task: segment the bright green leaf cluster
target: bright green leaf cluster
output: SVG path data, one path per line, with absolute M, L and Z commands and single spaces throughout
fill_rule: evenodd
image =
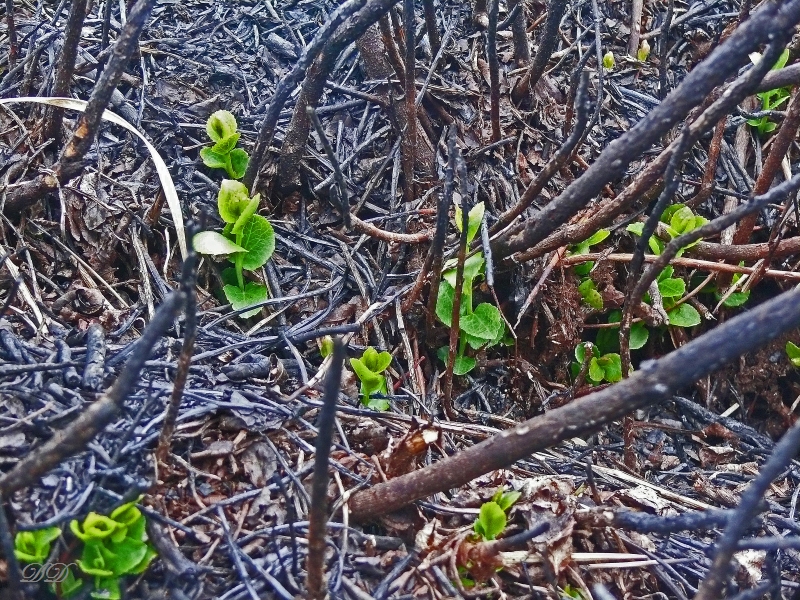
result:
M 611 383 L 620 381 L 622 377 L 621 359 L 619 353 L 611 353 L 601 354 L 597 346 L 593 345 L 591 347 L 592 356 L 590 360 L 588 372 L 588 380 L 594 385 L 598 385 L 604 381 Z M 582 342 L 576 346 L 574 355 L 577 362 L 573 364 L 572 370 L 575 375 L 578 373 L 586 358 L 587 343 Z
M 94 591 L 90 594 L 94 598 L 117 600 L 121 598 L 120 577 L 139 574 L 145 571 L 151 562 L 157 555 L 155 551 L 147 542 L 145 517 L 133 502 L 118 507 L 108 517 L 92 512 L 81 522 L 74 520 L 70 523 L 70 529 L 75 536 L 83 542 L 84 546 L 81 558 L 76 561 L 80 570 L 85 574 L 94 578 Z
M 761 110 L 764 111 L 776 110 L 790 98 L 790 88 L 778 88 L 756 94 L 762 103 Z M 766 115 L 759 118 L 746 120 L 748 124 L 757 129 L 760 137 L 764 136 L 777 128 L 777 124 L 769 119 Z M 788 61 L 789 57 L 789 50 L 787 47 L 783 52 L 776 63 L 772 68 L 773 71 L 784 67 Z M 762 59 L 760 53 L 753 53 L 750 56 L 752 62 L 756 63 Z
M 505 492 L 500 488 L 494 495 L 491 501 L 482 504 L 479 515 L 473 526 L 474 531 L 485 541 L 494 540 L 502 533 L 506 526 L 507 522 L 507 518 L 506 513 L 520 497 L 522 493 L 515 491 Z
M 619 326 L 615 327 L 604 327 L 599 330 L 596 339 L 595 345 L 601 355 L 617 352 L 619 351 Z M 631 350 L 637 350 L 642 348 L 647 342 L 649 338 L 649 331 L 643 322 L 637 321 L 631 325 L 629 336 L 629 346 Z M 612 310 L 608 316 L 608 324 L 619 323 L 621 319 L 621 310 Z M 574 377 L 580 371 L 580 364 L 573 363 Z
M 637 59 L 641 62 L 645 62 L 649 56 L 651 48 L 647 40 L 642 40 L 641 44 L 637 52 Z
M 260 193 L 251 198 L 245 185 L 230 178 L 222 182 L 218 196 L 218 212 L 226 224 L 222 232 L 207 231 L 198 233 L 193 240 L 194 249 L 199 253 L 217 256 L 229 256 L 234 265 L 232 269 L 225 269 L 222 274 L 224 282 L 223 293 L 236 311 L 264 302 L 268 297 L 266 285 L 254 282 L 245 282 L 243 271 L 260 269 L 269 259 L 275 250 L 275 232 L 267 219 L 256 213 L 260 202 Z M 205 149 L 211 152 L 223 142 L 233 140 L 229 145 L 233 148 L 238 138 L 235 118 L 228 111 L 217 111 L 208 119 L 207 128 L 210 137 L 218 143 L 212 149 Z M 246 152 L 239 150 L 245 158 L 241 174 L 228 172 L 234 179 L 242 176 L 246 167 Z M 241 318 L 248 318 L 260 312 L 258 308 L 241 313 Z M 233 149 L 229 155 L 234 156 L 238 149 Z M 205 163 L 210 166 L 204 155 Z
M 498 308 L 488 303 L 482 303 L 473 308 L 473 284 L 483 274 L 485 263 L 483 253 L 479 252 L 467 258 L 464 263 L 462 296 L 459 313 L 459 347 L 454 363 L 453 374 L 463 375 L 471 371 L 477 364 L 474 358 L 465 354 L 467 346 L 475 350 L 496 345 L 503 340 L 505 332 L 505 324 Z M 435 310 L 437 316 L 446 326 L 451 327 L 457 274 L 457 260 L 449 260 L 444 266 Z M 481 201 L 471 209 L 468 215 L 467 244 L 471 243 L 480 228 L 484 213 L 484 205 Z M 438 350 L 437 354 L 442 361 L 446 363 L 449 355 L 449 348 L 445 346 Z M 456 225 L 460 232 L 462 228 L 462 216 L 460 207 L 456 206 Z
M 604 305 L 602 298 L 594 283 L 588 276 L 594 266 L 594 261 L 588 261 L 573 267 L 573 272 L 582 278 L 578 287 L 582 300 L 588 305 L 598 310 L 602 310 Z M 602 229 L 594 233 L 592 236 L 580 243 L 571 247 L 569 252 L 569 256 L 589 254 L 591 246 L 599 244 L 605 240 L 610 234 L 610 230 Z
M 705 218 L 694 214 L 691 208 L 683 204 L 677 203 L 666 208 L 659 219 L 666 224 L 666 230 L 672 239 L 701 227 L 709 221 Z M 652 234 L 647 242 L 653 254 L 660 255 L 665 247 L 665 243 Z M 642 235 L 644 224 L 640 222 L 628 225 L 626 230 L 638 236 Z M 698 244 L 699 240 L 677 251 L 676 257 L 681 257 L 685 250 Z
M 205 165 L 210 168 L 224 169 L 231 179 L 239 179 L 244 176 L 250 158 L 245 150 L 235 147 L 241 135 L 237 131 L 237 123 L 233 114 L 225 110 L 219 110 L 212 114 L 207 121 L 206 130 L 210 139 L 215 142 L 213 146 L 202 149 L 200 155 Z
M 376 392 L 386 396 L 388 392 L 386 378 L 382 373 L 390 366 L 392 359 L 391 353 L 384 351 L 379 353 L 374 347 L 368 347 L 360 359 L 350 358 L 350 365 L 361 383 L 360 393 L 362 397 L 362 401 L 369 409 L 384 411 L 388 410 L 390 406 L 386 399 L 372 399 L 371 395 Z
M 49 556 L 51 543 L 59 537 L 61 530 L 57 527 L 51 527 L 32 531 L 21 531 L 16 534 L 15 541 L 14 553 L 17 559 L 22 562 L 44 564 Z
M 793 366 L 800 368 L 800 347 L 799 347 L 790 341 L 788 341 L 785 348 L 787 354 Z
M 603 67 L 607 70 L 612 70 L 616 64 L 614 55 L 610 50 L 604 54 L 602 61 Z

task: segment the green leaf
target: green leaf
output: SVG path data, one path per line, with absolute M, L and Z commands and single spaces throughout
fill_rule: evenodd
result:
M 698 311 L 692 306 L 690 304 L 684 303 L 668 311 L 669 324 L 673 326 L 682 327 L 686 328 L 695 326 L 701 323 L 701 317 Z
M 65 578 L 60 583 L 60 591 L 61 597 L 68 598 L 75 594 L 83 586 L 83 582 L 79 579 L 75 577 L 74 573 L 70 567 L 67 567 L 67 573 Z
M 235 223 L 250 202 L 250 197 L 247 188 L 240 182 L 232 180 L 223 180 L 221 184 L 218 196 L 218 210 L 221 217 L 226 223 Z
M 665 245 L 660 239 L 653 235 L 648 240 L 648 245 L 651 251 L 656 255 L 660 255 L 663 251 Z
M 659 282 L 665 279 L 671 278 L 674 272 L 674 267 L 671 265 L 666 266 L 659 274 L 657 279 Z
M 521 496 L 521 492 L 517 491 L 509 491 L 511 492 L 502 493 L 499 497 L 495 502 L 499 505 L 502 510 L 507 512 L 517 501 Z
M 435 311 L 437 316 L 443 324 L 449 327 L 452 325 L 452 318 L 454 298 L 454 288 L 447 281 L 443 281 L 440 283 Z
M 322 338 L 320 345 L 320 353 L 323 358 L 325 358 L 330 355 L 333 351 L 334 343 L 332 337 L 327 335 Z
M 464 264 L 463 274 L 464 278 L 463 288 L 465 291 L 472 288 L 473 282 L 482 272 L 485 262 L 482 252 L 479 252 L 466 258 Z M 443 278 L 455 289 L 457 272 L 456 267 L 457 263 L 457 259 L 451 259 L 446 262 L 444 266 L 446 270 L 443 271 Z
M 610 231 L 606 229 L 600 229 L 591 236 L 584 242 L 589 246 L 593 246 L 598 244 L 605 240 L 610 235 Z
M 234 148 L 229 155 L 230 161 L 230 168 L 229 175 L 235 179 L 241 179 L 246 172 L 249 161 L 249 155 L 242 149 L 238 148 Z
M 79 568 L 85 574 L 97 577 L 113 577 L 113 572 L 106 564 L 105 559 L 101 553 L 102 541 L 90 539 L 84 541 L 84 547 L 81 558 L 75 561 Z
M 107 517 L 94 512 L 90 512 L 81 524 L 76 520 L 71 521 L 70 528 L 74 535 L 85 542 L 92 540 L 101 540 L 107 538 L 118 528 L 118 524 L 113 520 Z
M 477 361 L 472 357 L 460 355 L 456 355 L 454 362 L 453 373 L 460 376 L 468 373 L 476 367 Z
M 573 266 L 573 272 L 577 275 L 581 277 L 588 275 L 591 271 L 595 264 L 595 261 L 587 261 L 587 262 Z
M 208 255 L 225 255 L 234 254 L 238 252 L 246 252 L 246 249 L 236 244 L 218 232 L 206 231 L 195 235 L 193 239 L 193 247 L 196 252 Z
M 384 351 L 379 353 L 374 347 L 368 347 L 363 354 L 362 359 L 361 359 L 365 366 L 374 373 L 381 373 L 386 370 L 391 363 L 392 359 L 392 355 L 388 352 Z
M 626 231 L 630 232 L 637 236 L 642 236 L 643 232 L 644 224 L 643 222 L 639 222 L 635 223 L 631 223 L 626 227 Z
M 745 292 L 735 292 L 728 296 L 723 303 L 724 306 L 731 308 L 739 307 L 745 304 L 748 300 L 750 295 L 750 291 Z M 723 295 L 716 293 L 717 300 L 721 299 Z
M 629 344 L 631 350 L 636 350 L 642 348 L 648 340 L 649 336 L 649 331 L 643 322 L 638 322 L 631 325 Z
M 598 361 L 604 372 L 604 376 L 605 380 L 611 383 L 617 382 L 622 379 L 621 359 L 619 354 L 614 353 L 610 353 L 601 357 Z
M 593 308 L 599 310 L 603 310 L 603 302 L 602 297 L 596 288 L 594 282 L 590 279 L 586 279 L 579 285 L 578 289 L 584 302 Z
M 200 156 L 203 162 L 208 168 L 217 169 L 223 169 L 228 170 L 230 158 L 227 154 L 221 154 L 216 152 L 211 148 L 203 148 L 200 152 Z
M 681 297 L 685 292 L 685 283 L 682 279 L 676 278 L 669 278 L 658 281 L 658 285 L 659 291 L 662 297 Z
M 383 412 L 390 410 L 390 403 L 385 399 L 369 399 L 365 404 L 366 407 L 372 410 Z
M 237 129 L 237 123 L 233 114 L 226 110 L 220 110 L 213 113 L 209 118 L 206 124 L 206 131 L 209 137 L 215 142 L 219 142 L 235 134 Z
M 467 244 L 471 243 L 480 227 L 485 211 L 485 207 L 483 202 L 479 202 L 469 210 L 468 219 Z M 462 230 L 462 220 L 463 222 L 461 207 L 459 203 L 455 203 L 455 223 L 458 230 L 460 233 Z
M 48 528 L 31 531 L 22 531 L 17 533 L 15 537 L 14 550 L 14 554 L 19 561 L 30 563 L 44 563 L 49 555 L 50 551 L 51 542 L 58 538 L 60 530 L 57 526 Z
M 800 368 L 800 348 L 792 342 L 788 341 L 785 348 L 787 354 L 793 366 Z
M 232 306 L 233 310 L 237 311 L 265 301 L 268 298 L 266 286 L 255 282 L 246 282 L 244 290 L 235 285 L 225 285 L 223 289 L 225 296 Z M 249 318 L 259 313 L 260 307 L 240 314 L 240 318 Z
M 615 58 L 612 52 L 608 50 L 603 56 L 602 61 L 603 67 L 607 70 L 612 70 L 615 65 Z
M 364 363 L 362 359 L 351 358 L 350 363 L 353 370 L 364 388 L 369 391 L 364 395 L 369 396 L 372 392 L 377 391 L 381 387 L 381 383 L 384 378 L 379 374 L 374 372 Z
M 503 509 L 495 502 L 486 502 L 481 507 L 479 516 L 474 525 L 474 530 L 487 541 L 494 540 L 506 528 L 507 518 Z
M 112 576 L 107 578 L 97 578 L 95 581 L 95 590 L 89 595 L 93 598 L 100 600 L 121 600 L 120 579 Z
M 472 314 L 463 315 L 459 322 L 460 329 L 466 333 L 472 336 L 491 341 L 497 338 L 499 333 L 501 336 L 504 326 L 499 310 L 493 305 L 486 303 L 482 303 L 477 306 Z
M 673 213 L 670 219 L 670 226 L 681 235 L 694 229 L 695 215 L 689 207 L 683 206 Z
M 637 51 L 637 59 L 641 62 L 645 62 L 649 56 L 650 52 L 650 46 L 647 40 L 642 40 L 640 47 Z
M 127 574 L 140 563 L 147 553 L 147 548 L 145 543 L 128 538 L 124 538 L 121 542 L 115 544 L 110 548 L 105 546 L 101 546 L 100 551 L 104 558 L 105 562 L 107 568 L 111 569 L 115 576 L 121 576 Z
M 605 372 L 604 368 L 599 364 L 599 358 L 593 357 L 590 362 L 588 374 L 589 377 L 593 382 L 598 383 L 602 382 L 605 376 Z
M 252 215 L 242 229 L 242 235 L 241 244 L 247 251 L 242 263 L 243 268 L 249 270 L 254 270 L 259 268 L 267 262 L 273 253 L 275 248 L 275 236 L 273 228 L 267 219 L 259 215 Z
M 236 221 L 230 229 L 230 233 L 235 236 L 242 232 L 244 226 L 248 223 L 250 219 L 257 211 L 260 201 L 260 194 L 257 194 L 252 198 L 242 207 L 239 216 Z
M 233 149 L 238 141 L 240 137 L 240 133 L 235 133 L 228 136 L 215 143 L 211 150 L 220 155 L 228 155 Z

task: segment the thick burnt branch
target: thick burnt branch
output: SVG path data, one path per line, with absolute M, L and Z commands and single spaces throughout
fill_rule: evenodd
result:
M 128 14 L 128 19 L 114 46 L 108 64 L 101 74 L 92 92 L 85 111 L 80 116 L 76 127 L 59 160 L 53 167 L 52 171 L 38 176 L 33 180 L 8 190 L 5 207 L 12 212 L 17 212 L 32 204 L 46 194 L 55 190 L 59 184 L 64 183 L 77 175 L 83 166 L 83 160 L 99 130 L 103 114 L 120 79 L 127 63 L 137 46 L 140 35 L 156 0 L 139 0 Z
M 356 494 L 351 501 L 351 513 L 354 518 L 363 520 L 395 510 L 415 500 L 462 485 L 481 475 L 512 464 L 516 461 L 567 439 L 597 431 L 604 425 L 637 409 L 665 400 L 677 391 L 704 377 L 745 353 L 759 348 L 788 330 L 800 325 L 800 292 L 792 290 L 728 321 L 657 361 L 647 361 L 628 379 L 530 420 L 430 466 L 392 480 Z
M 611 143 L 586 172 L 540 212 L 523 231 L 516 235 L 499 240 L 495 252 L 502 256 L 528 249 L 543 240 L 582 208 L 610 181 L 614 181 L 623 175 L 630 162 L 647 150 L 687 115 L 692 108 L 701 104 L 715 88 L 749 60 L 748 55 L 756 46 L 768 40 L 773 45 L 784 46 L 794 26 L 800 19 L 800 0 L 792 0 L 783 4 L 766 3 L 705 60 L 695 67 L 675 90 L 658 106 L 627 132 Z

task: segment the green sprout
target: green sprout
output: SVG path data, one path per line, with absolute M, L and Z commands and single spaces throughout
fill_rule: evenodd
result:
M 372 399 L 371 395 L 376 392 L 386 396 L 388 392 L 386 378 L 382 374 L 389 366 L 392 360 L 391 353 L 384 351 L 379 353 L 374 347 L 368 347 L 360 359 L 350 358 L 350 364 L 361 383 L 360 392 L 364 405 L 373 410 L 386 411 L 391 407 L 386 399 Z
M 790 88 L 777 88 L 756 94 L 756 95 L 762 102 L 761 111 L 769 111 L 777 109 L 789 99 L 790 95 Z M 766 115 L 759 118 L 746 120 L 748 124 L 757 129 L 759 136 L 763 137 L 777 128 L 777 124 L 769 119 Z M 777 70 L 783 68 L 789 60 L 789 51 L 787 47 L 783 52 L 771 70 Z M 754 64 L 758 63 L 762 57 L 760 53 L 753 53 L 749 56 Z
M 642 40 L 641 44 L 637 52 L 637 59 L 641 62 L 645 62 L 649 56 L 651 48 L 647 40 Z
M 15 538 L 14 553 L 17 559 L 22 562 L 31 563 L 44 564 L 49 556 L 51 543 L 59 537 L 61 530 L 57 527 L 51 527 L 32 531 L 21 531 L 17 533 Z
M 594 266 L 594 261 L 588 261 L 573 267 L 573 272 L 582 278 L 578 288 L 583 301 L 588 305 L 598 310 L 602 310 L 604 305 L 602 298 L 594 283 L 588 276 Z M 603 241 L 610 235 L 610 231 L 605 229 L 600 229 L 585 241 L 571 247 L 569 252 L 569 256 L 589 254 L 591 246 L 599 244 Z
M 785 350 L 793 366 L 800 368 L 800 348 L 789 340 L 786 344 Z
M 483 503 L 480 509 L 479 515 L 473 526 L 474 531 L 485 541 L 490 541 L 496 539 L 505 529 L 507 522 L 507 518 L 506 513 L 520 497 L 522 493 L 515 491 L 505 492 L 501 488 L 494 495 L 491 501 Z
M 211 147 L 203 148 L 200 153 L 201 158 L 207 167 L 225 170 L 231 179 L 241 179 L 244 175 L 249 161 L 249 157 L 246 151 L 235 147 L 241 134 L 237 132 L 237 123 L 233 114 L 225 110 L 220 110 L 212 114 L 209 118 L 206 125 L 206 131 L 210 139 L 216 143 Z
M 607 353 L 601 355 L 600 351 L 596 345 L 591 345 L 591 358 L 587 375 L 589 382 L 593 385 L 599 385 L 604 381 L 611 383 L 619 382 L 622 378 L 621 359 L 619 353 Z M 587 343 L 581 342 L 576 346 L 574 355 L 577 362 L 572 364 L 572 371 L 574 376 L 577 376 L 586 359 Z
M 603 67 L 607 70 L 612 70 L 616 64 L 614 55 L 610 50 L 603 55 L 602 61 Z
M 240 310 L 267 300 L 267 289 L 265 285 L 244 280 L 243 270 L 255 270 L 261 268 L 273 254 L 275 247 L 275 233 L 269 221 L 261 215 L 255 214 L 259 204 L 260 194 L 250 197 L 246 187 L 242 183 L 231 180 L 223 180 L 218 197 L 218 212 L 226 224 L 221 233 L 212 231 L 201 232 L 195 235 L 193 242 L 194 249 L 202 254 L 230 256 L 235 267 L 223 270 L 222 276 L 224 283 L 223 291 L 234 310 Z M 241 318 L 248 318 L 258 313 L 259 308 L 241 313 Z
M 488 303 L 482 303 L 473 308 L 473 284 L 483 273 L 485 265 L 483 252 L 477 252 L 465 260 L 463 270 L 463 283 L 459 323 L 459 345 L 452 372 L 457 375 L 465 375 L 475 368 L 477 362 L 475 358 L 465 355 L 467 346 L 475 350 L 493 346 L 502 341 L 505 333 L 505 324 L 498 308 Z M 453 259 L 445 263 L 436 304 L 436 316 L 448 327 L 452 327 L 452 319 L 457 271 L 457 261 Z M 467 244 L 471 243 L 479 230 L 484 213 L 484 205 L 481 201 L 471 209 L 468 215 Z M 449 356 L 449 347 L 445 346 L 438 350 L 437 355 L 446 364 Z M 461 208 L 456 206 L 455 224 L 460 232 L 462 228 Z

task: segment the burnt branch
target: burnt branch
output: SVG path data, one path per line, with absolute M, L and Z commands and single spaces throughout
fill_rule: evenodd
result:
M 667 98 L 631 129 L 609 144 L 587 171 L 532 219 L 526 229 L 518 234 L 502 240 L 497 249 L 504 256 L 530 248 L 542 241 L 588 203 L 609 182 L 620 178 L 631 161 L 648 149 L 688 114 L 690 110 L 702 103 L 717 86 L 722 84 L 729 75 L 748 62 L 750 51 L 760 43 L 770 40 L 770 46 L 783 46 L 800 18 L 800 0 L 791 0 L 781 5 L 766 3 L 706 59 L 694 68 L 677 88 L 672 91 Z
M 800 324 L 800 292 L 791 290 L 722 324 L 659 360 L 645 362 L 630 378 L 506 430 L 481 443 L 419 470 L 358 493 L 351 500 L 351 514 L 355 519 L 364 520 L 395 510 L 413 501 L 441 491 L 460 486 L 483 474 L 512 464 L 517 460 L 570 438 L 598 431 L 602 426 L 635 410 L 667 399 L 674 393 L 711 373 L 745 353 L 757 349 Z
M 31 180 L 8 190 L 5 207 L 11 212 L 17 212 L 32 204 L 78 174 L 82 168 L 84 158 L 99 130 L 103 114 L 120 79 L 128 61 L 137 47 L 139 38 L 156 0 L 138 0 L 128 15 L 128 19 L 114 46 L 108 63 L 95 85 L 85 110 L 79 117 L 76 127 L 59 160 L 48 173 L 42 174 Z
M 154 346 L 169 328 L 185 303 L 185 294 L 182 290 L 172 293 L 159 308 L 137 343 L 122 371 L 110 389 L 98 400 L 89 405 L 80 415 L 65 428 L 57 432 L 46 442 L 19 461 L 12 470 L 0 478 L 0 495 L 8 497 L 16 491 L 34 483 L 42 476 L 68 458 L 84 450 L 89 442 L 117 417 L 127 396 L 134 389 L 140 373 Z

